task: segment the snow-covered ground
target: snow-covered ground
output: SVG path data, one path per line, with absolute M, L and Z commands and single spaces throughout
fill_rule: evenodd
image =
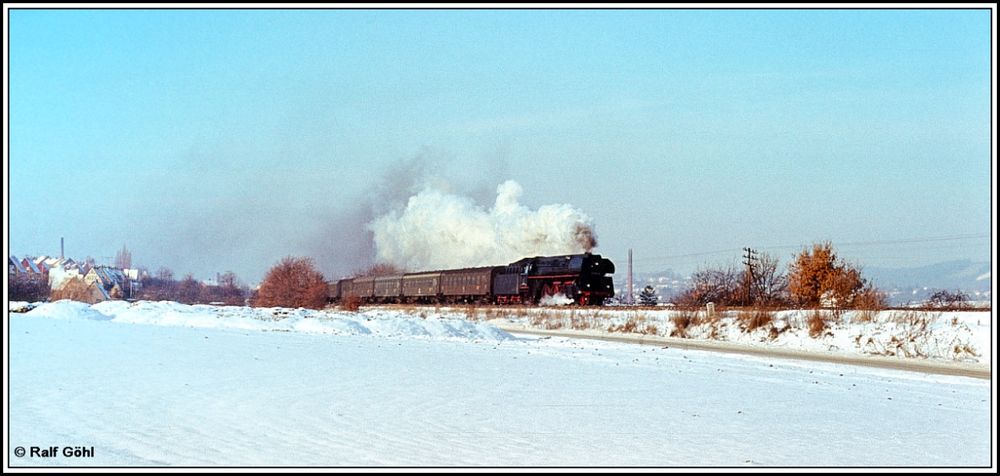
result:
M 385 309 L 354 313 L 180 305 L 175 303 L 103 303 L 96 306 L 61 301 L 9 316 L 9 461 L 11 465 L 476 465 L 505 466 L 540 465 L 991 466 L 991 381 L 833 364 L 558 338 L 517 338 L 486 324 Z M 93 446 L 93 458 L 16 457 L 15 447 Z

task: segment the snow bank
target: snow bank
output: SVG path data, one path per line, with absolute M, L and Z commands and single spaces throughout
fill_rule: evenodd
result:
M 93 308 L 89 305 L 85 303 L 68 300 L 61 300 L 55 302 L 42 304 L 27 312 L 26 315 L 33 317 L 41 317 L 61 319 L 111 320 L 111 317 Z
M 360 313 L 279 308 L 259 308 L 228 306 L 187 305 L 169 301 L 143 301 L 132 303 L 121 301 L 106 301 L 94 305 L 64 300 L 41 305 L 25 314 L 26 316 L 65 319 L 111 320 L 116 323 L 206 328 L 233 329 L 344 335 L 369 335 L 400 338 L 418 338 L 475 341 L 500 341 L 515 338 L 494 326 L 436 314 L 419 318 L 401 311 L 374 310 Z
M 985 363 L 991 362 L 991 312 L 884 311 L 876 312 L 848 311 L 836 314 L 824 310 L 822 314 L 825 325 L 821 331 L 809 330 L 813 311 L 793 310 L 772 312 L 757 325 L 750 325 L 749 315 L 742 315 L 737 311 L 719 312 L 709 318 L 703 309 L 698 311 L 601 309 L 597 310 L 537 308 L 518 312 L 500 312 L 499 318 L 516 325 L 545 330 L 572 329 L 685 338 L 697 340 L 730 342 L 751 346 L 840 353 Z

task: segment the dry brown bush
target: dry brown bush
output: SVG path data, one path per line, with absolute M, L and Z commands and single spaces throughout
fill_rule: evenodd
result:
M 561 318 L 558 314 L 553 314 L 546 310 L 539 309 L 537 312 L 531 314 L 529 320 L 531 326 L 550 330 L 563 328 L 564 324 Z
M 672 337 L 676 337 L 687 338 L 687 329 L 691 324 L 691 315 L 687 313 L 677 314 L 678 315 L 671 316 L 670 320 L 674 324 L 674 328 L 669 335 Z
M 607 332 L 616 333 L 637 333 L 644 334 L 648 333 L 647 328 L 647 316 L 644 314 L 634 313 L 630 313 L 625 322 L 620 325 L 611 325 L 607 328 Z
M 856 306 L 855 299 L 863 297 L 867 299 L 878 299 L 879 293 L 862 277 L 860 268 L 845 261 L 836 255 L 830 242 L 813 244 L 812 249 L 806 249 L 799 253 L 789 267 L 788 288 L 792 299 L 803 305 L 813 307 L 830 304 L 839 308 Z M 826 303 L 828 299 L 832 302 Z
M 829 325 L 829 317 L 819 310 L 814 310 L 809 315 L 807 322 L 807 326 L 810 337 L 817 338 L 823 335 Z
M 744 310 L 738 311 L 737 318 L 744 331 L 751 332 L 755 330 L 772 324 L 774 319 L 774 311 L 760 307 L 756 307 L 749 310 Z
M 341 308 L 345 311 L 352 312 L 356 312 L 360 309 L 361 301 L 360 296 L 351 295 L 347 295 L 342 301 Z
M 47 280 L 44 275 L 31 275 L 27 276 L 23 274 L 12 275 L 8 274 L 8 281 L 7 298 L 11 301 L 18 301 L 37 302 L 47 300 L 53 292 L 50 288 Z
M 910 311 L 893 312 L 889 318 L 890 322 L 897 323 L 901 327 L 907 330 L 907 332 L 916 335 L 928 332 L 930 326 L 940 318 L 941 312 L 930 312 L 915 310 Z
M 478 306 L 470 305 L 465 308 L 465 313 L 466 319 L 475 322 L 482 320 L 480 314 Z
M 322 309 L 326 303 L 328 288 L 322 274 L 316 270 L 311 259 L 290 256 L 283 259 L 269 270 L 260 287 L 254 305 L 258 307 L 299 307 L 315 309 Z

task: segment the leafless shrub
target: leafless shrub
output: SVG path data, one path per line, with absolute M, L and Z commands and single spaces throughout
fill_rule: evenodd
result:
M 929 297 L 927 303 L 931 306 L 939 309 L 954 310 L 963 310 L 968 308 L 969 295 L 959 289 L 953 292 L 946 290 L 938 290 Z
M 360 297 L 353 295 L 349 295 L 344 297 L 341 304 L 341 308 L 345 311 L 352 312 L 357 312 L 360 308 L 361 301 Z
M 674 327 L 670 334 L 671 337 L 675 337 L 688 338 L 688 328 L 692 326 L 698 325 L 700 320 L 699 313 L 696 309 L 688 307 L 682 307 L 675 312 L 670 318 L 671 322 L 673 323 Z
M 618 333 L 648 334 L 647 316 L 644 314 L 634 313 L 630 313 L 625 322 L 620 325 L 612 325 L 607 328 L 607 332 Z
M 732 266 L 699 270 L 694 273 L 691 278 L 691 286 L 680 294 L 675 300 L 680 305 L 684 307 L 691 307 L 702 306 L 710 302 L 722 305 L 736 305 L 741 302 L 743 294 L 741 286 L 743 275 Z
M 590 319 L 585 315 L 581 313 L 577 313 L 576 310 L 572 310 L 569 316 L 570 328 L 576 330 L 585 330 L 591 328 L 592 323 Z
M 7 298 L 11 301 L 23 301 L 34 302 L 43 301 L 49 298 L 51 293 L 53 300 L 62 299 L 55 297 L 59 290 L 50 290 L 48 282 L 44 275 L 25 276 L 24 274 L 20 274 L 14 275 L 8 274 L 8 289 Z
M 532 327 L 547 329 L 551 330 L 554 329 L 559 329 L 564 327 L 561 317 L 557 314 L 553 314 L 546 310 L 539 309 L 530 315 L 529 322 Z
M 789 301 L 788 292 L 788 276 L 779 270 L 779 258 L 765 252 L 759 254 L 757 260 L 753 262 L 752 280 L 744 280 L 751 283 L 750 295 L 752 305 L 775 307 L 783 305 Z
M 818 338 L 827 333 L 827 329 L 829 326 L 830 317 L 820 310 L 813 310 L 809 315 L 807 322 L 807 326 L 810 337 L 814 338 Z
M 907 311 L 893 312 L 889 318 L 890 322 L 893 322 L 913 333 L 923 333 L 928 331 L 931 325 L 939 319 L 942 313 L 938 312 L 934 313 L 922 311 L 913 310 Z
M 397 266 L 386 263 L 378 263 L 364 269 L 357 269 L 351 274 L 356 277 L 381 276 L 389 276 L 401 274 L 405 272 L 405 270 Z
M 755 330 L 772 324 L 774 319 L 774 311 L 761 307 L 756 307 L 749 310 L 744 310 L 738 311 L 737 318 L 742 328 L 746 332 L 751 332 Z
M 953 348 L 953 351 L 955 358 L 960 359 L 966 357 L 979 357 L 980 355 L 973 346 L 967 343 L 956 343 Z
M 879 311 L 869 310 L 857 310 L 853 317 L 853 323 L 870 323 L 875 322 L 875 318 Z
M 478 306 L 473 305 L 465 307 L 465 313 L 466 319 L 475 322 L 477 322 L 481 320 Z
M 627 319 L 626 322 L 620 325 L 612 325 L 608 327 L 607 332 L 614 333 L 635 333 L 637 329 L 637 323 L 631 319 Z

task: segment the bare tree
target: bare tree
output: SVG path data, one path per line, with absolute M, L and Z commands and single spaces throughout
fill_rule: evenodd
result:
M 222 287 L 239 287 L 237 278 L 236 274 L 231 271 L 227 271 L 219 276 L 218 285 Z
M 725 306 L 739 304 L 741 300 L 744 273 L 736 271 L 732 265 L 726 267 L 704 269 L 695 272 L 691 278 L 691 286 L 678 296 L 678 303 L 684 305 L 703 305 L 710 302 Z
M 115 267 L 122 269 L 132 268 L 132 257 L 131 252 L 127 249 L 124 243 L 122 249 L 117 252 L 115 260 Z
M 203 287 L 201 283 L 196 280 L 190 272 L 178 285 L 176 300 L 186 304 L 195 304 L 201 302 L 202 289 Z
M 174 276 L 173 271 L 168 268 L 161 266 L 156 272 L 156 278 L 163 280 L 173 280 Z
M 218 276 L 218 284 L 214 286 L 205 286 L 203 290 L 204 300 L 213 303 L 222 303 L 228 305 L 241 305 L 245 303 L 246 291 L 239 283 L 237 276 L 231 270 Z
M 950 309 L 963 309 L 969 306 L 968 305 L 969 295 L 960 290 L 957 290 L 953 292 L 946 290 L 938 290 L 929 297 L 927 303 L 934 307 Z
M 750 295 L 754 305 L 775 306 L 787 302 L 788 282 L 787 275 L 780 271 L 778 257 L 766 253 L 760 253 L 753 267 L 753 282 Z
M 402 274 L 406 271 L 401 268 L 392 264 L 384 263 L 379 263 L 371 266 L 366 269 L 357 270 L 352 274 L 357 277 L 378 276 L 385 276 Z

